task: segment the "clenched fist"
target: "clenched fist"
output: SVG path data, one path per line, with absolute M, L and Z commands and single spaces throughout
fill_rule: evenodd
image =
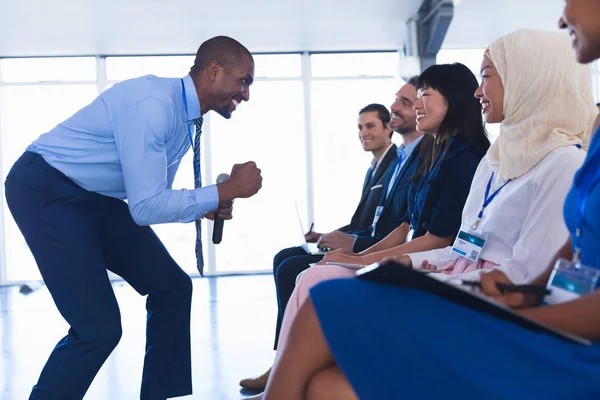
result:
M 256 166 L 255 162 L 249 161 L 249 162 L 234 165 L 231 172 L 229 180 L 222 183 L 218 184 L 218 188 L 220 201 L 229 201 L 238 198 L 247 198 L 256 194 L 262 188 L 262 181 L 261 170 Z

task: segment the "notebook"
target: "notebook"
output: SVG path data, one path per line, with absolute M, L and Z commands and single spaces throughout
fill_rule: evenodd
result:
M 375 263 L 357 271 L 357 277 L 366 280 L 422 290 L 445 298 L 450 301 L 478 311 L 489 313 L 499 318 L 516 323 L 530 330 L 542 332 L 567 341 L 589 346 L 593 343 L 589 340 L 551 327 L 526 317 L 478 292 L 474 291 L 470 287 L 461 286 L 436 279 L 430 274 L 420 272 L 397 263 L 388 263 L 380 265 Z

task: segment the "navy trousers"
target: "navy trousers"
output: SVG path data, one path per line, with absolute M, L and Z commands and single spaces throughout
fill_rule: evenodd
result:
M 318 262 L 322 260 L 323 256 L 317 255 L 310 255 L 301 247 L 293 247 L 282 250 L 274 257 L 273 268 L 278 306 L 278 312 L 276 325 L 274 350 L 276 351 L 285 310 L 293 292 L 297 276 L 303 271 L 309 268 L 309 264 Z
M 191 394 L 190 314 L 192 290 L 191 280 L 174 261 L 150 227 L 135 225 L 125 202 L 84 190 L 64 175 L 46 163 L 42 157 L 26 151 L 13 166 L 5 182 L 5 189 L 8 206 L 31 250 L 48 289 L 59 311 L 70 326 L 68 334 L 60 340 L 52 352 L 29 399 L 82 399 L 99 369 L 120 340 L 121 332 L 120 312 L 107 273 L 107 269 L 121 276 L 141 295 L 147 295 L 147 318 L 146 349 L 141 386 L 141 399 L 162 399 Z

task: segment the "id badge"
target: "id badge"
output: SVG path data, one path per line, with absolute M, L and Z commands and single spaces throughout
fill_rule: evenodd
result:
M 374 237 L 375 235 L 375 231 L 376 225 L 382 213 L 384 206 L 377 206 L 371 228 L 372 228 L 372 231 L 371 236 Z
M 460 230 L 451 249 L 451 253 L 455 254 L 468 260 L 473 263 L 477 262 L 484 247 L 487 240 L 487 234 L 480 231 L 471 229 L 471 227 L 467 225 L 463 225 Z
M 411 241 L 414 235 L 415 230 L 414 229 L 411 224 L 411 226 L 407 235 L 405 243 L 407 243 Z
M 557 304 L 571 301 L 594 291 L 600 275 L 600 270 L 598 269 L 564 259 L 558 259 L 555 265 L 548 284 L 548 289 L 552 292 L 544 297 L 544 301 L 549 304 Z

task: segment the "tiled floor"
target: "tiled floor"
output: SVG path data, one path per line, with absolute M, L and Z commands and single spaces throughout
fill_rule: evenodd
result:
M 184 399 L 228 400 L 245 398 L 238 384 L 240 378 L 262 373 L 273 361 L 272 343 L 276 309 L 273 280 L 271 275 L 194 278 L 194 296 L 192 308 L 192 338 L 194 394 Z M 5 400 L 18 400 L 27 399 L 31 388 L 52 348 L 59 339 L 66 334 L 68 327 L 57 311 L 47 290 L 42 288 L 26 296 L 21 294 L 14 288 L 0 288 L 0 352 L 0 399 Z M 144 350 L 145 326 L 145 299 L 124 283 L 115 283 L 114 289 L 121 308 L 123 331 L 123 336 L 118 346 L 105 363 L 87 393 L 85 400 L 132 400 L 138 398 Z

